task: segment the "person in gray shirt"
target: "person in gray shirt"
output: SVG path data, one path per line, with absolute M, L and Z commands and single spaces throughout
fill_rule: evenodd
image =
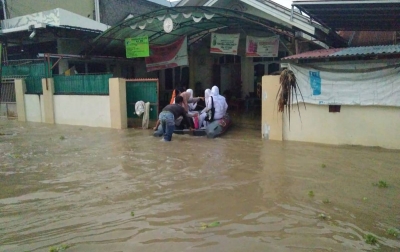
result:
M 175 97 L 175 104 L 170 104 L 164 107 L 162 111 L 159 115 L 159 119 L 155 128 L 156 130 L 161 123 L 163 132 L 164 137 L 164 141 L 171 141 L 172 139 L 172 135 L 175 129 L 175 119 L 177 119 L 182 116 L 183 120 L 187 122 L 189 126 L 190 125 L 190 121 L 189 117 L 197 117 L 198 115 L 197 113 L 193 114 L 189 114 L 188 111 L 186 111 L 182 105 L 183 103 L 183 98 L 182 96 L 179 96 Z

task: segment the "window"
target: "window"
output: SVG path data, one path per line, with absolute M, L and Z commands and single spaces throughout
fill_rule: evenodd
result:
M 185 87 L 188 88 L 189 82 L 189 67 L 185 66 L 181 67 L 180 67 L 165 69 L 165 90 L 171 90 L 175 88 L 181 87 Z
M 241 63 L 241 57 L 237 55 L 225 55 L 217 58 L 214 58 L 214 64 L 236 64 Z
M 329 105 L 329 112 L 332 113 L 340 113 L 341 105 Z

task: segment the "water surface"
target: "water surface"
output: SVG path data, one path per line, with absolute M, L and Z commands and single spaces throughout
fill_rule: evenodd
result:
M 69 245 L 68 251 L 298 251 L 400 251 L 400 239 L 387 234 L 388 228 L 400 228 L 400 151 L 352 146 L 336 146 L 289 142 L 262 141 L 259 131 L 234 128 L 221 138 L 213 139 L 175 135 L 170 143 L 161 142 L 148 131 L 134 129 L 122 130 L 40 124 L 0 120 L 0 146 L 0 251 L 48 251 L 51 246 Z M 379 241 L 375 246 L 364 242 L 365 234 L 373 234 Z M 219 226 L 203 229 L 202 225 L 220 221 Z M 390 187 L 382 188 L 374 186 L 380 180 L 385 181 Z

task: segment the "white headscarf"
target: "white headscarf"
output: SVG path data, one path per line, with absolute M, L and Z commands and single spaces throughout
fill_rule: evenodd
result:
M 226 102 L 225 97 L 219 95 L 219 89 L 217 86 L 213 86 L 211 90 L 211 96 L 213 97 L 213 101 L 215 110 L 214 119 L 221 119 L 226 113 L 228 106 Z M 208 104 L 207 108 L 211 108 L 211 106 L 212 105 Z
M 209 97 L 211 96 L 211 90 L 210 89 L 206 89 L 204 95 L 204 101 L 206 102 L 206 106 L 207 105 Z
M 217 86 L 213 86 L 211 90 L 211 95 L 214 97 L 219 96 L 219 88 Z

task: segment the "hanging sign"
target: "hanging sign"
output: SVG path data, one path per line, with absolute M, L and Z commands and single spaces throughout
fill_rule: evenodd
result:
M 400 69 L 395 65 L 391 66 L 389 65 L 384 67 L 378 63 L 372 65 L 367 69 L 364 63 L 351 62 L 353 63 L 341 63 L 339 68 L 335 68 L 334 66 L 322 68 L 305 65 L 288 64 L 288 69 L 292 70 L 295 74 L 297 83 L 302 93 L 302 98 L 298 92 L 297 97 L 299 103 L 303 98 L 305 103 L 324 105 L 350 105 L 373 106 L 388 106 L 400 108 Z M 293 103 L 296 103 L 295 98 Z
M 126 38 L 125 40 L 126 54 L 126 58 L 130 58 L 147 57 L 149 56 L 149 41 L 147 36 L 143 36 L 143 37 L 130 38 Z
M 246 57 L 276 57 L 278 56 L 279 44 L 279 36 L 267 37 L 257 37 L 247 36 L 246 39 Z
M 210 53 L 225 54 L 230 54 L 237 55 L 239 42 L 240 34 L 225 34 L 211 33 L 211 40 Z
M 146 67 L 148 72 L 158 70 L 176 67 L 179 66 L 185 66 L 189 65 L 188 59 L 187 46 L 187 37 L 182 37 L 174 42 L 170 44 L 162 46 L 150 46 L 150 56 L 145 59 Z

